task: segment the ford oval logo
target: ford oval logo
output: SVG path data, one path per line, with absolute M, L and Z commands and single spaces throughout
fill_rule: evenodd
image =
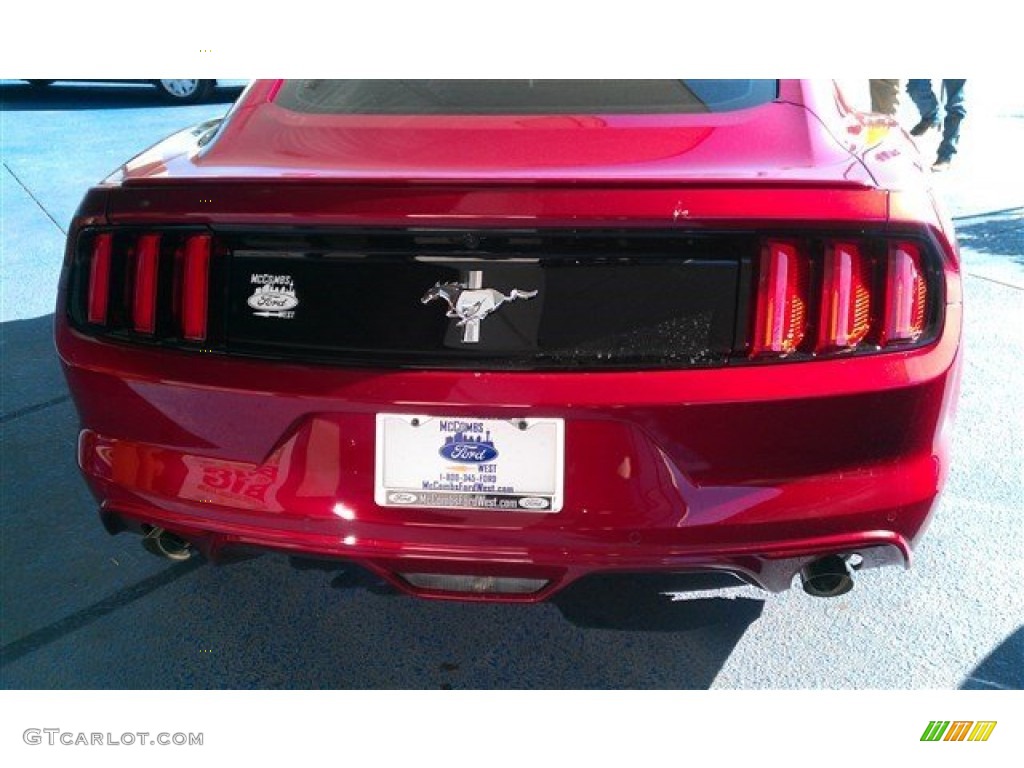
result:
M 393 503 L 398 504 L 410 504 L 416 502 L 418 497 L 414 494 L 405 492 L 395 492 L 388 495 L 388 500 Z
M 271 290 L 255 294 L 247 299 L 247 303 L 251 308 L 260 310 L 283 311 L 294 309 L 299 303 L 297 298 L 293 292 L 283 291 L 275 291 Z
M 440 455 L 449 460 L 457 462 L 483 463 L 491 461 L 497 458 L 498 452 L 492 445 L 472 443 L 453 442 L 442 446 L 439 450 Z
M 535 510 L 548 508 L 549 504 L 548 500 L 540 497 L 525 497 L 518 500 L 519 506 L 525 509 Z

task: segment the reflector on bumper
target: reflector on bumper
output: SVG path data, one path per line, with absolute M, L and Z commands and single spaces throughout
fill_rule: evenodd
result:
M 533 594 L 544 588 L 549 583 L 546 579 L 447 574 L 419 573 L 402 573 L 400 577 L 416 588 L 438 591 L 480 594 Z

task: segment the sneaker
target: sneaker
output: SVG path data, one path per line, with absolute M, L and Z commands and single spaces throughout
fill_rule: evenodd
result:
M 930 130 L 939 128 L 939 122 L 933 118 L 931 119 L 923 119 L 910 130 L 910 135 L 916 137 L 922 136 Z
M 952 158 L 946 157 L 947 158 L 939 157 L 931 167 L 931 172 L 943 172 L 949 169 L 951 165 Z

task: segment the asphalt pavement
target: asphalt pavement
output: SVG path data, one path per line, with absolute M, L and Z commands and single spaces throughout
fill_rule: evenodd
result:
M 838 599 L 817 601 L 796 590 L 772 596 L 750 589 L 683 592 L 694 584 L 661 577 L 591 580 L 544 604 L 517 606 L 430 602 L 397 594 L 381 581 L 356 569 L 297 570 L 280 554 L 213 568 L 196 560 L 172 565 L 143 551 L 136 536 L 107 536 L 75 466 L 76 418 L 55 358 L 51 336 L 56 283 L 67 225 L 86 187 L 168 133 L 224 113 L 237 91 L 219 91 L 215 102 L 189 107 L 165 107 L 145 88 L 58 86 L 37 91 L 14 81 L 0 81 L 0 513 L 0 685 L 6 688 L 941 688 L 1024 688 L 1024 596 L 1020 588 L 1024 547 L 1024 432 L 1019 400 L 1024 387 L 1024 184 L 1024 99 L 1014 103 L 1000 84 L 968 85 L 968 116 L 957 164 L 935 181 L 961 236 L 966 299 L 965 365 L 951 471 L 945 495 L 909 571 L 887 569 L 859 574 L 854 591 Z M 906 103 L 900 121 L 910 126 L 916 117 Z

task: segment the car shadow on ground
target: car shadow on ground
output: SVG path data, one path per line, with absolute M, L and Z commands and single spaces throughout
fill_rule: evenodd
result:
M 1015 631 L 986 657 L 959 686 L 963 690 L 986 690 L 1001 689 L 1024 690 L 1024 625 Z
M 956 222 L 956 233 L 962 246 L 982 253 L 1007 257 L 1019 264 L 1024 265 L 1024 208 L 1016 208 L 981 218 L 966 218 Z
M 764 602 L 750 599 L 673 599 L 664 593 L 720 585 L 665 576 L 596 577 L 576 583 L 547 603 L 516 605 L 429 601 L 401 595 L 371 574 L 333 562 L 328 569 L 296 570 L 284 555 L 271 554 L 225 566 L 204 565 L 200 559 L 174 564 L 145 552 L 136 535 L 107 536 L 98 520 L 94 503 L 76 468 L 77 421 L 52 346 L 52 316 L 0 324 L 2 371 L 0 541 L 4 618 L 0 632 L 0 685 L 6 688 L 72 689 L 257 688 L 411 689 L 430 688 L 647 688 L 702 689 L 710 686 L 749 626 L 760 617 Z
M 741 636 L 750 624 L 759 618 L 764 607 L 764 601 L 745 598 L 699 598 L 700 591 L 740 586 L 738 581 L 727 575 L 717 579 L 715 574 L 651 574 L 611 575 L 594 575 L 575 583 L 554 597 L 553 601 L 564 617 L 578 627 L 587 628 L 653 632 L 686 632 L 713 629 L 717 632 Z
M 153 85 L 139 84 L 56 83 L 46 86 L 34 86 L 27 82 L 9 81 L 0 85 L 0 111 L 31 111 L 125 109 L 172 106 L 174 104 L 162 99 Z M 234 102 L 242 91 L 241 87 L 217 86 L 201 104 L 229 104 Z

